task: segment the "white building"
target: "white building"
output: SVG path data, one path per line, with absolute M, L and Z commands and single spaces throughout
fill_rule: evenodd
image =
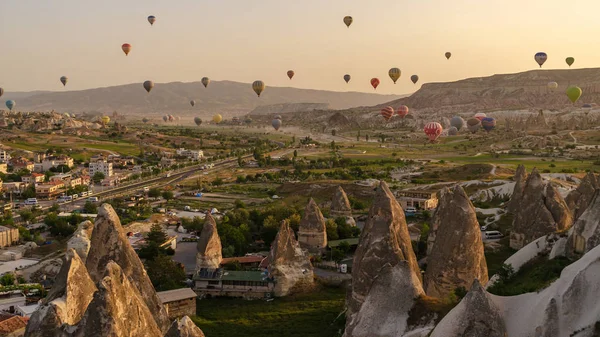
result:
M 197 161 L 204 157 L 203 155 L 203 151 L 201 150 L 187 150 L 183 148 L 181 148 L 175 151 L 178 156 L 184 156 L 192 160 Z
M 100 161 L 96 161 L 89 164 L 89 174 L 92 178 L 96 172 L 100 172 L 104 174 L 105 178 L 107 178 L 113 176 L 113 165 L 111 162 L 99 160 Z
M 59 166 L 64 165 L 70 168 L 74 166 L 74 161 L 71 157 L 65 156 L 60 156 L 56 157 L 47 157 L 43 159 L 40 163 L 34 163 L 34 172 L 45 172 L 49 170 L 54 167 L 58 167 Z

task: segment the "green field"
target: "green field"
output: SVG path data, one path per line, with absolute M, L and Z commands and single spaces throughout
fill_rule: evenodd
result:
M 311 293 L 281 298 L 277 298 L 271 302 L 260 300 L 249 301 L 240 299 L 227 299 L 223 298 L 207 300 L 199 300 L 197 304 L 197 315 L 191 319 L 201 328 L 206 336 L 215 337 L 229 337 L 233 336 L 258 337 L 326 337 L 341 336 L 345 323 L 344 315 L 338 316 L 344 311 L 345 289 L 325 287 Z

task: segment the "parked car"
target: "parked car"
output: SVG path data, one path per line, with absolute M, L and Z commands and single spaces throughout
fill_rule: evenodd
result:
M 483 239 L 486 240 L 498 240 L 503 238 L 504 236 L 503 234 L 498 231 L 485 231 L 483 234 Z
M 25 200 L 24 204 L 28 206 L 30 206 L 37 205 L 38 203 L 37 199 L 35 198 L 27 198 L 29 199 Z
M 98 197 L 88 197 L 87 201 L 92 202 L 97 202 L 99 201 Z

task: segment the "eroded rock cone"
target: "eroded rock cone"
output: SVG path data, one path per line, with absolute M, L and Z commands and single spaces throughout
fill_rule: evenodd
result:
M 349 217 L 347 216 L 352 216 L 352 209 L 350 203 L 346 194 L 342 187 L 338 186 L 333 197 L 331 207 L 330 214 L 335 217 L 342 216 Z
M 440 223 L 437 232 L 437 240 L 433 240 L 433 247 L 428 258 L 428 264 L 424 282 L 424 288 L 427 295 L 440 298 L 445 298 L 459 287 L 466 289 L 470 288 L 474 280 L 478 278 L 485 285 L 488 281 L 488 274 L 480 228 L 477 219 L 475 209 L 469 198 L 461 186 L 456 185 L 450 188 L 444 188 L 440 194 L 439 206 L 435 213 L 434 223 Z
M 516 172 L 514 177 L 515 185 L 512 195 L 508 203 L 507 210 L 510 214 L 515 214 L 521 206 L 521 203 L 527 178 L 527 173 L 525 168 L 523 165 L 519 165 Z
M 314 281 L 313 268 L 308 257 L 302 249 L 296 240 L 294 234 L 287 221 L 283 221 L 275 239 L 271 246 L 270 253 L 268 258 L 270 262 L 268 269 L 270 274 L 275 280 L 275 287 L 274 292 L 276 296 L 284 296 L 297 289 L 304 287 L 310 287 Z
M 86 312 L 72 336 L 79 337 L 129 336 L 134 337 L 162 337 L 163 335 L 147 305 L 145 300 L 117 263 L 110 261 L 104 269 L 104 276 L 99 283 L 97 291 Z
M 593 249 L 600 244 L 600 191 L 598 191 L 586 210 L 574 224 L 566 245 L 566 252 L 567 256 L 574 257 L 577 255 L 586 253 Z
M 54 285 L 38 310 L 34 312 L 26 328 L 25 336 L 29 337 L 48 336 L 60 336 L 58 329 L 64 324 L 73 325 L 78 323 L 84 315 L 86 309 L 93 298 L 96 288 L 86 269 L 84 264 L 74 249 L 68 250 L 60 271 L 55 280 Z
M 565 201 L 554 187 L 549 183 L 545 183 L 536 169 L 534 169 L 527 179 L 522 200 L 513 221 L 513 229 L 510 236 L 510 246 L 514 249 L 519 249 L 534 240 L 538 238 L 551 233 L 568 229 L 573 223 L 572 215 Z
M 481 336 L 492 337 L 503 337 L 507 336 L 507 331 L 501 310 L 497 306 L 491 299 L 489 295 L 483 288 L 477 279 L 475 280 L 469 292 L 465 297 L 442 321 L 435 329 L 430 337 L 463 337 L 468 336 L 477 337 Z
M 84 221 L 78 225 L 77 229 L 73 235 L 68 241 L 67 245 L 67 249 L 75 249 L 75 250 L 83 262 L 85 263 L 88 253 L 90 249 L 91 241 L 91 236 L 93 231 L 94 225 L 91 221 Z
M 579 218 L 586 210 L 592 201 L 596 193 L 600 188 L 600 186 L 597 177 L 592 172 L 588 172 L 582 180 L 577 188 L 569 193 L 565 199 L 565 201 L 572 212 L 575 220 Z
M 222 247 L 220 238 L 217 229 L 217 225 L 213 217 L 207 212 L 204 225 L 199 239 L 197 245 L 196 266 L 197 270 L 204 268 L 214 269 L 219 268 L 222 258 Z
M 91 247 L 86 262 L 86 266 L 91 278 L 96 282 L 102 281 L 106 271 L 107 266 L 110 261 L 114 261 L 120 268 L 127 277 L 132 285 L 136 287 L 151 313 L 160 329 L 165 332 L 168 328 L 170 324 L 166 311 L 157 295 L 155 290 L 146 272 L 142 263 L 128 241 L 121 225 L 120 220 L 112 207 L 107 204 L 103 204 L 98 210 L 98 214 L 92 236 Z
M 188 316 L 184 316 L 181 320 L 176 320 L 172 323 L 170 328 L 167 333 L 164 337 L 206 337 L 203 333 L 194 323 Z
M 311 198 L 305 209 L 305 211 L 299 226 L 298 237 L 298 241 L 302 247 L 314 252 L 320 251 L 327 246 L 327 237 L 325 220 L 320 210 L 315 201 Z
M 347 298 L 347 317 L 345 337 L 355 337 L 400 336 L 406 331 L 408 324 L 407 320 L 409 312 L 413 306 L 415 298 L 424 294 L 421 282 L 421 275 L 411 243 L 403 211 L 385 182 L 381 182 L 378 188 L 364 228 L 354 258 L 352 273 L 352 287 Z

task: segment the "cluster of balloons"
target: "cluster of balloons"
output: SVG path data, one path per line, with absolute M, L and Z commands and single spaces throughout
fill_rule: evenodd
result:
M 496 119 L 489 117 L 487 117 L 485 113 L 477 113 L 466 121 L 460 116 L 455 116 L 450 119 L 450 127 L 448 130 L 448 135 L 453 136 L 457 135 L 465 126 L 470 132 L 475 133 L 481 128 L 488 132 L 492 131 L 496 125 Z M 442 133 L 443 129 L 440 123 L 435 122 L 431 122 L 426 124 L 423 130 L 425 134 L 429 139 L 432 142 L 436 141 Z
M 381 114 L 386 121 L 386 122 L 390 122 L 388 121 L 391 120 L 395 113 L 402 118 L 404 118 L 409 112 L 409 108 L 405 105 L 400 105 L 395 111 L 394 108 L 390 106 L 386 107 L 381 110 Z
M 172 115 L 166 115 L 162 117 L 163 121 L 166 122 L 171 122 L 175 121 L 176 118 Z

